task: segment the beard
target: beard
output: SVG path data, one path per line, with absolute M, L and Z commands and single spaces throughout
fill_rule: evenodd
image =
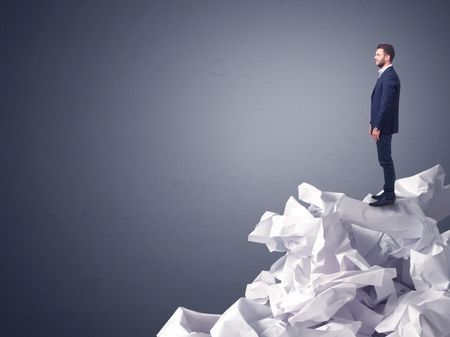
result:
M 386 61 L 382 60 L 376 65 L 380 68 L 382 68 L 385 64 L 385 62 Z

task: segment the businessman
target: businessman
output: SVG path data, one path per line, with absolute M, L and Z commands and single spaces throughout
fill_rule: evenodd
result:
M 371 197 L 376 200 L 368 205 L 377 207 L 389 205 L 394 203 L 396 198 L 394 187 L 395 179 L 395 169 L 391 154 L 391 149 L 392 135 L 399 132 L 399 106 L 400 80 L 392 64 L 395 56 L 395 52 L 393 46 L 389 44 L 379 44 L 376 49 L 374 58 L 376 64 L 379 68 L 379 75 L 371 96 L 371 115 L 369 129 L 369 134 L 376 142 L 377 152 L 379 164 L 383 168 L 384 180 L 383 193 Z

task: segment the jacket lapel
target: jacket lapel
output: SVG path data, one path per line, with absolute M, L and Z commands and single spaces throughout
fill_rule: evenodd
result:
M 388 67 L 384 72 L 383 72 L 379 78 L 380 80 L 387 72 L 391 71 L 392 68 L 393 70 L 393 66 Z
M 371 97 L 372 99 L 375 91 L 375 90 L 379 83 L 381 76 L 377 79 L 377 80 L 372 92 Z
M 371 97 L 372 99 L 375 91 L 375 90 L 379 83 L 381 79 L 386 73 L 386 72 L 391 71 L 392 68 L 393 70 L 393 66 L 391 66 L 387 68 L 381 75 L 377 80 L 373 90 L 372 93 Z

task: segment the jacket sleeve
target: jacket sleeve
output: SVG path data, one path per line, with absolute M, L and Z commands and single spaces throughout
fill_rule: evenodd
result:
M 384 119 L 387 118 L 388 113 L 387 112 L 392 108 L 397 90 L 398 90 L 396 81 L 393 76 L 388 76 L 385 80 L 383 84 L 382 91 L 381 104 L 374 126 L 379 129 Z

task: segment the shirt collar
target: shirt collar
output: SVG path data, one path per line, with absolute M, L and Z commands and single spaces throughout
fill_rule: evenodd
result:
M 392 66 L 392 64 L 389 64 L 389 65 L 382 68 L 378 70 L 379 76 L 377 77 L 380 77 L 383 72 L 388 68 Z

